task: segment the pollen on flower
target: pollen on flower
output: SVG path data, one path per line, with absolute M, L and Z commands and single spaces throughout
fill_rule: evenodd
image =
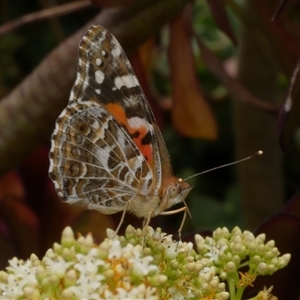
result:
M 237 284 L 237 287 L 243 287 L 252 286 L 253 288 L 253 284 L 252 284 L 255 280 L 256 279 L 256 275 L 250 274 L 246 272 L 244 274 L 241 272 L 239 272 L 239 273 L 241 277 L 241 278 Z
M 271 294 L 273 287 L 272 285 L 269 289 L 266 289 L 266 287 L 264 287 L 264 290 L 259 292 L 257 296 L 253 299 L 258 300 L 275 300 L 279 299 L 275 296 Z

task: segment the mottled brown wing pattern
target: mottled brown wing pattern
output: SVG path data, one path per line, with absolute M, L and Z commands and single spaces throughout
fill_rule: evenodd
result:
M 71 203 L 78 202 L 86 206 L 108 213 L 114 213 L 124 209 L 127 201 L 135 198 L 138 190 L 140 194 L 145 196 L 151 188 L 152 180 L 152 173 L 145 159 L 133 142 L 129 139 L 125 130 L 113 118 L 107 111 L 93 101 L 78 104 L 74 103 L 68 106 L 57 120 L 56 128 L 53 134 L 53 141 L 50 156 L 52 163 L 49 173 L 59 195 L 64 200 Z
M 50 153 L 50 166 L 49 173 L 61 198 L 70 203 L 78 202 L 90 208 L 94 208 L 106 213 L 112 213 L 123 210 L 129 199 L 132 203 L 140 200 L 141 196 L 157 193 L 161 183 L 160 177 L 161 170 L 157 171 L 159 177 L 154 186 L 153 179 L 156 178 L 152 171 L 149 161 L 153 161 L 152 137 L 156 139 L 153 125 L 147 121 L 153 122 L 154 118 L 150 110 L 130 64 L 117 40 L 105 29 L 100 26 L 93 26 L 82 39 L 79 46 L 79 57 L 77 78 L 71 92 L 68 106 L 61 114 L 57 121 L 55 130 L 52 137 L 52 147 Z M 133 139 L 141 135 L 139 127 L 143 127 L 143 134 L 148 137 L 146 146 L 150 148 L 151 157 L 145 157 Z M 154 142 L 155 161 L 160 163 L 160 159 L 156 144 Z
M 145 157 L 154 174 L 153 183 L 155 190 L 159 190 L 162 184 L 163 172 L 167 177 L 172 173 L 169 155 L 161 133 L 156 123 L 152 112 L 129 61 L 124 51 L 119 43 L 111 33 L 101 26 L 92 26 L 91 28 L 83 38 L 79 46 L 79 57 L 77 78 L 70 95 L 69 103 L 94 100 L 100 104 L 123 126 Z M 164 171 L 161 169 L 162 161 L 163 158 L 165 165 Z
M 69 103 L 57 120 L 52 139 L 49 174 L 60 197 L 68 203 L 80 203 L 89 208 L 93 208 L 107 214 L 123 211 L 123 220 L 126 210 L 139 216 L 147 219 L 146 226 L 152 216 L 160 214 L 166 209 L 175 204 L 183 201 L 190 189 L 188 184 L 179 180 L 173 176 L 169 155 L 160 131 L 153 116 L 152 112 L 129 62 L 122 48 L 113 35 L 101 26 L 92 26 L 83 38 L 79 46 L 79 57 L 77 77 L 69 98 Z M 187 211 L 185 207 L 173 212 Z

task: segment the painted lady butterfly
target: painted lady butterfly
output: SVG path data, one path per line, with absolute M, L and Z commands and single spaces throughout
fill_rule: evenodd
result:
M 184 200 L 191 189 L 190 185 L 182 180 L 174 177 L 168 152 L 162 136 L 148 103 L 130 64 L 122 48 L 114 36 L 101 26 L 92 26 L 83 38 L 79 46 L 79 58 L 77 78 L 71 92 L 68 105 L 60 115 L 56 122 L 56 126 L 52 136 L 52 145 L 49 156 L 50 160 L 49 176 L 54 183 L 57 192 L 62 200 L 71 203 L 79 203 L 90 209 L 94 209 L 106 214 L 111 214 L 124 211 L 117 232 L 122 224 L 126 212 L 130 212 L 145 219 L 144 228 L 148 225 L 151 218 L 158 215 L 184 212 L 184 219 L 179 230 L 180 234 L 188 210 Z M 185 206 L 176 210 L 164 211 L 175 204 L 183 202 Z

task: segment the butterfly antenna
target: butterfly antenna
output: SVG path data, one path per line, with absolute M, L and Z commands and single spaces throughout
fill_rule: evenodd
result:
M 209 172 L 226 167 L 240 163 L 261 155 L 263 154 L 263 151 L 260 150 L 247 157 L 234 162 L 229 163 L 227 164 L 212 168 L 208 170 L 198 173 L 195 174 L 184 179 L 183 181 L 186 181 L 192 178 Z

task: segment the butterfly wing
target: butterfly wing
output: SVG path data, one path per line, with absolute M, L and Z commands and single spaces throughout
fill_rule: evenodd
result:
M 50 177 L 54 182 L 59 196 L 64 200 L 70 203 L 80 202 L 84 205 L 101 211 L 105 213 L 114 213 L 124 209 L 126 202 L 134 197 L 137 190 L 147 193 L 152 183 L 152 174 L 146 161 L 134 143 L 128 137 L 122 126 L 119 125 L 109 113 L 95 102 L 90 101 L 81 103 L 73 103 L 66 108 L 58 119 L 54 133 L 50 157 L 52 161 L 50 168 Z
M 50 168 L 49 173 L 61 198 L 70 203 L 78 202 L 106 213 L 112 213 L 123 210 L 128 200 L 134 201 L 137 194 L 151 197 L 152 209 L 158 205 L 159 198 L 158 194 L 162 184 L 162 178 L 171 172 L 171 165 L 167 149 L 152 113 L 130 64 L 124 52 L 114 36 L 101 26 L 93 26 L 87 33 L 82 40 L 79 47 L 79 60 L 77 78 L 71 92 L 68 106 L 58 118 L 52 140 L 52 147 L 50 153 Z M 145 207 L 144 212 L 135 211 L 136 215 L 145 216 L 149 211 L 149 207 Z
M 77 78 L 74 86 L 71 92 L 70 103 L 84 101 L 89 101 L 92 99 L 100 104 L 122 125 L 147 161 L 154 175 L 153 187 L 156 191 L 160 189 L 163 177 L 167 177 L 172 175 L 171 164 L 167 148 L 149 105 L 128 59 L 120 44 L 112 34 L 104 28 L 100 26 L 92 26 L 80 43 L 79 52 L 79 64 Z

